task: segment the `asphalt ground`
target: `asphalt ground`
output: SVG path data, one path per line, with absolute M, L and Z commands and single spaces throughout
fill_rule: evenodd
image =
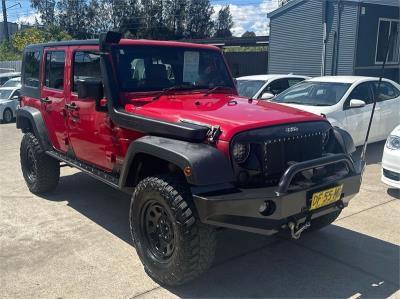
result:
M 134 298 L 138 297 L 161 298 L 173 297 L 196 298 L 282 297 L 287 298 L 345 298 L 349 297 L 400 298 L 399 283 L 400 243 L 400 195 L 398 190 L 390 189 L 380 182 L 380 164 L 384 143 L 371 144 L 367 154 L 368 164 L 360 193 L 355 197 L 334 224 L 318 232 L 303 235 L 301 239 L 296 241 L 280 236 L 269 237 L 229 230 L 218 231 L 218 247 L 215 261 L 211 269 L 199 279 L 184 286 L 166 289 L 156 284 L 145 273 L 130 239 L 128 220 L 129 197 L 86 175 L 68 167 L 62 168 L 62 175 L 59 186 L 52 194 L 41 197 L 30 194 L 23 179 L 19 162 L 19 146 L 22 134 L 11 124 L 1 124 L 0 129 L 0 298 Z

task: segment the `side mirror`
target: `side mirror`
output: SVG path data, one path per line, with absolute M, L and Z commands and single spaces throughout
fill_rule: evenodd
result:
M 366 105 L 365 101 L 357 99 L 351 99 L 349 105 L 350 108 L 357 108 L 364 107 Z
M 19 96 L 16 96 L 16 95 L 12 97 L 11 100 L 16 101 L 17 101 L 19 100 Z
M 275 97 L 275 95 L 271 93 L 270 93 L 266 92 L 268 93 L 264 93 L 261 95 L 261 99 L 265 100 L 269 100 Z
M 77 83 L 78 98 L 82 100 L 90 101 L 93 100 L 96 102 L 96 111 L 105 112 L 107 111 L 107 107 L 106 103 L 103 103 L 106 101 L 102 101 L 104 97 L 104 93 L 102 81 L 98 79 L 85 79 L 81 80 L 78 80 Z

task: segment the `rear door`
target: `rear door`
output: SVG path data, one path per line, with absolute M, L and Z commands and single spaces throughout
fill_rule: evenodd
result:
M 376 108 L 380 110 L 381 119 L 379 135 L 379 139 L 383 140 L 387 138 L 390 133 L 400 122 L 400 91 L 392 84 L 388 82 L 382 81 L 378 90 L 379 81 L 376 81 L 373 83 L 374 87 L 375 96 L 377 100 Z
M 373 89 L 372 82 L 363 82 L 356 86 L 352 91 L 346 100 L 344 105 L 346 130 L 352 135 L 354 141 L 357 146 L 363 144 L 366 134 L 369 122 L 373 104 Z M 381 118 L 379 108 L 375 112 L 373 121 L 370 132 L 369 138 L 370 142 L 374 142 L 379 138 L 380 124 L 380 120 Z M 356 99 L 364 101 L 366 104 L 364 107 L 350 108 L 349 104 L 351 99 Z
M 40 99 L 41 105 L 41 112 L 45 122 L 52 143 L 54 147 L 64 153 L 68 151 L 68 144 L 66 120 L 65 101 L 65 82 L 64 78 L 66 78 L 65 69 L 66 53 L 67 47 L 59 47 L 55 48 L 46 48 L 43 57 L 42 70 L 41 95 Z
M 67 106 L 69 139 L 75 154 L 78 159 L 94 165 L 107 171 L 112 170 L 115 161 L 113 131 L 114 129 L 107 112 L 96 112 L 94 99 L 79 99 L 77 92 L 77 84 L 78 80 L 87 79 L 101 79 L 100 62 L 100 57 L 97 46 L 81 46 L 72 48 L 69 54 L 71 63 L 71 83 L 68 92 Z

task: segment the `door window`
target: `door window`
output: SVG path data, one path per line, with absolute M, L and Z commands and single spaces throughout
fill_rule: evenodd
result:
M 377 102 L 378 101 L 384 101 L 396 98 L 400 96 L 400 91 L 391 84 L 387 82 L 382 82 L 381 81 L 380 86 L 378 81 L 373 83 L 374 87 L 374 90 Z M 378 84 L 379 85 L 379 91 L 378 88 Z
M 269 92 L 275 95 L 279 94 L 288 88 L 289 88 L 289 86 L 288 79 L 277 79 L 279 80 L 275 80 L 270 83 L 264 92 Z
M 354 88 L 352 92 L 350 94 L 347 101 L 346 102 L 346 106 L 347 108 L 349 104 L 351 99 L 356 99 L 364 101 L 367 105 L 373 103 L 373 95 L 372 91 L 371 84 L 370 82 L 366 82 L 360 84 Z
M 100 60 L 100 56 L 98 53 L 87 51 L 79 51 L 74 53 L 73 68 L 73 78 L 72 91 L 77 92 L 77 81 L 84 79 L 101 79 Z
M 39 86 L 40 61 L 40 52 L 38 51 L 29 51 L 24 53 L 24 63 L 23 68 L 24 66 L 23 75 L 23 83 L 25 86 L 38 88 Z
M 63 90 L 64 88 L 64 77 L 65 55 L 65 51 L 52 51 L 46 53 L 45 64 L 45 75 L 44 86 L 54 89 Z
M 304 81 L 304 79 L 302 78 L 289 78 L 288 81 L 288 87 L 290 87 L 300 82 Z

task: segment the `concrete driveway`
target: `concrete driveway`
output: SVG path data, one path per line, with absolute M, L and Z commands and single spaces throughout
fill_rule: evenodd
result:
M 212 269 L 196 281 L 182 287 L 165 289 L 156 284 L 146 275 L 131 243 L 128 228 L 128 215 L 129 197 L 85 175 L 67 167 L 63 168 L 59 187 L 51 195 L 40 197 L 31 194 L 24 183 L 19 164 L 19 148 L 21 133 L 15 129 L 15 124 L 0 126 L 0 147 L 1 153 L 0 174 L 0 298 L 129 298 L 142 297 L 161 298 L 177 296 L 195 298 L 283 297 L 288 298 L 399 297 L 400 193 L 380 183 L 380 162 L 384 143 L 372 144 L 368 152 L 368 165 L 360 194 L 354 199 L 335 224 L 319 232 L 305 235 L 296 242 L 283 237 L 267 237 L 227 230 L 219 231 L 217 256 Z

